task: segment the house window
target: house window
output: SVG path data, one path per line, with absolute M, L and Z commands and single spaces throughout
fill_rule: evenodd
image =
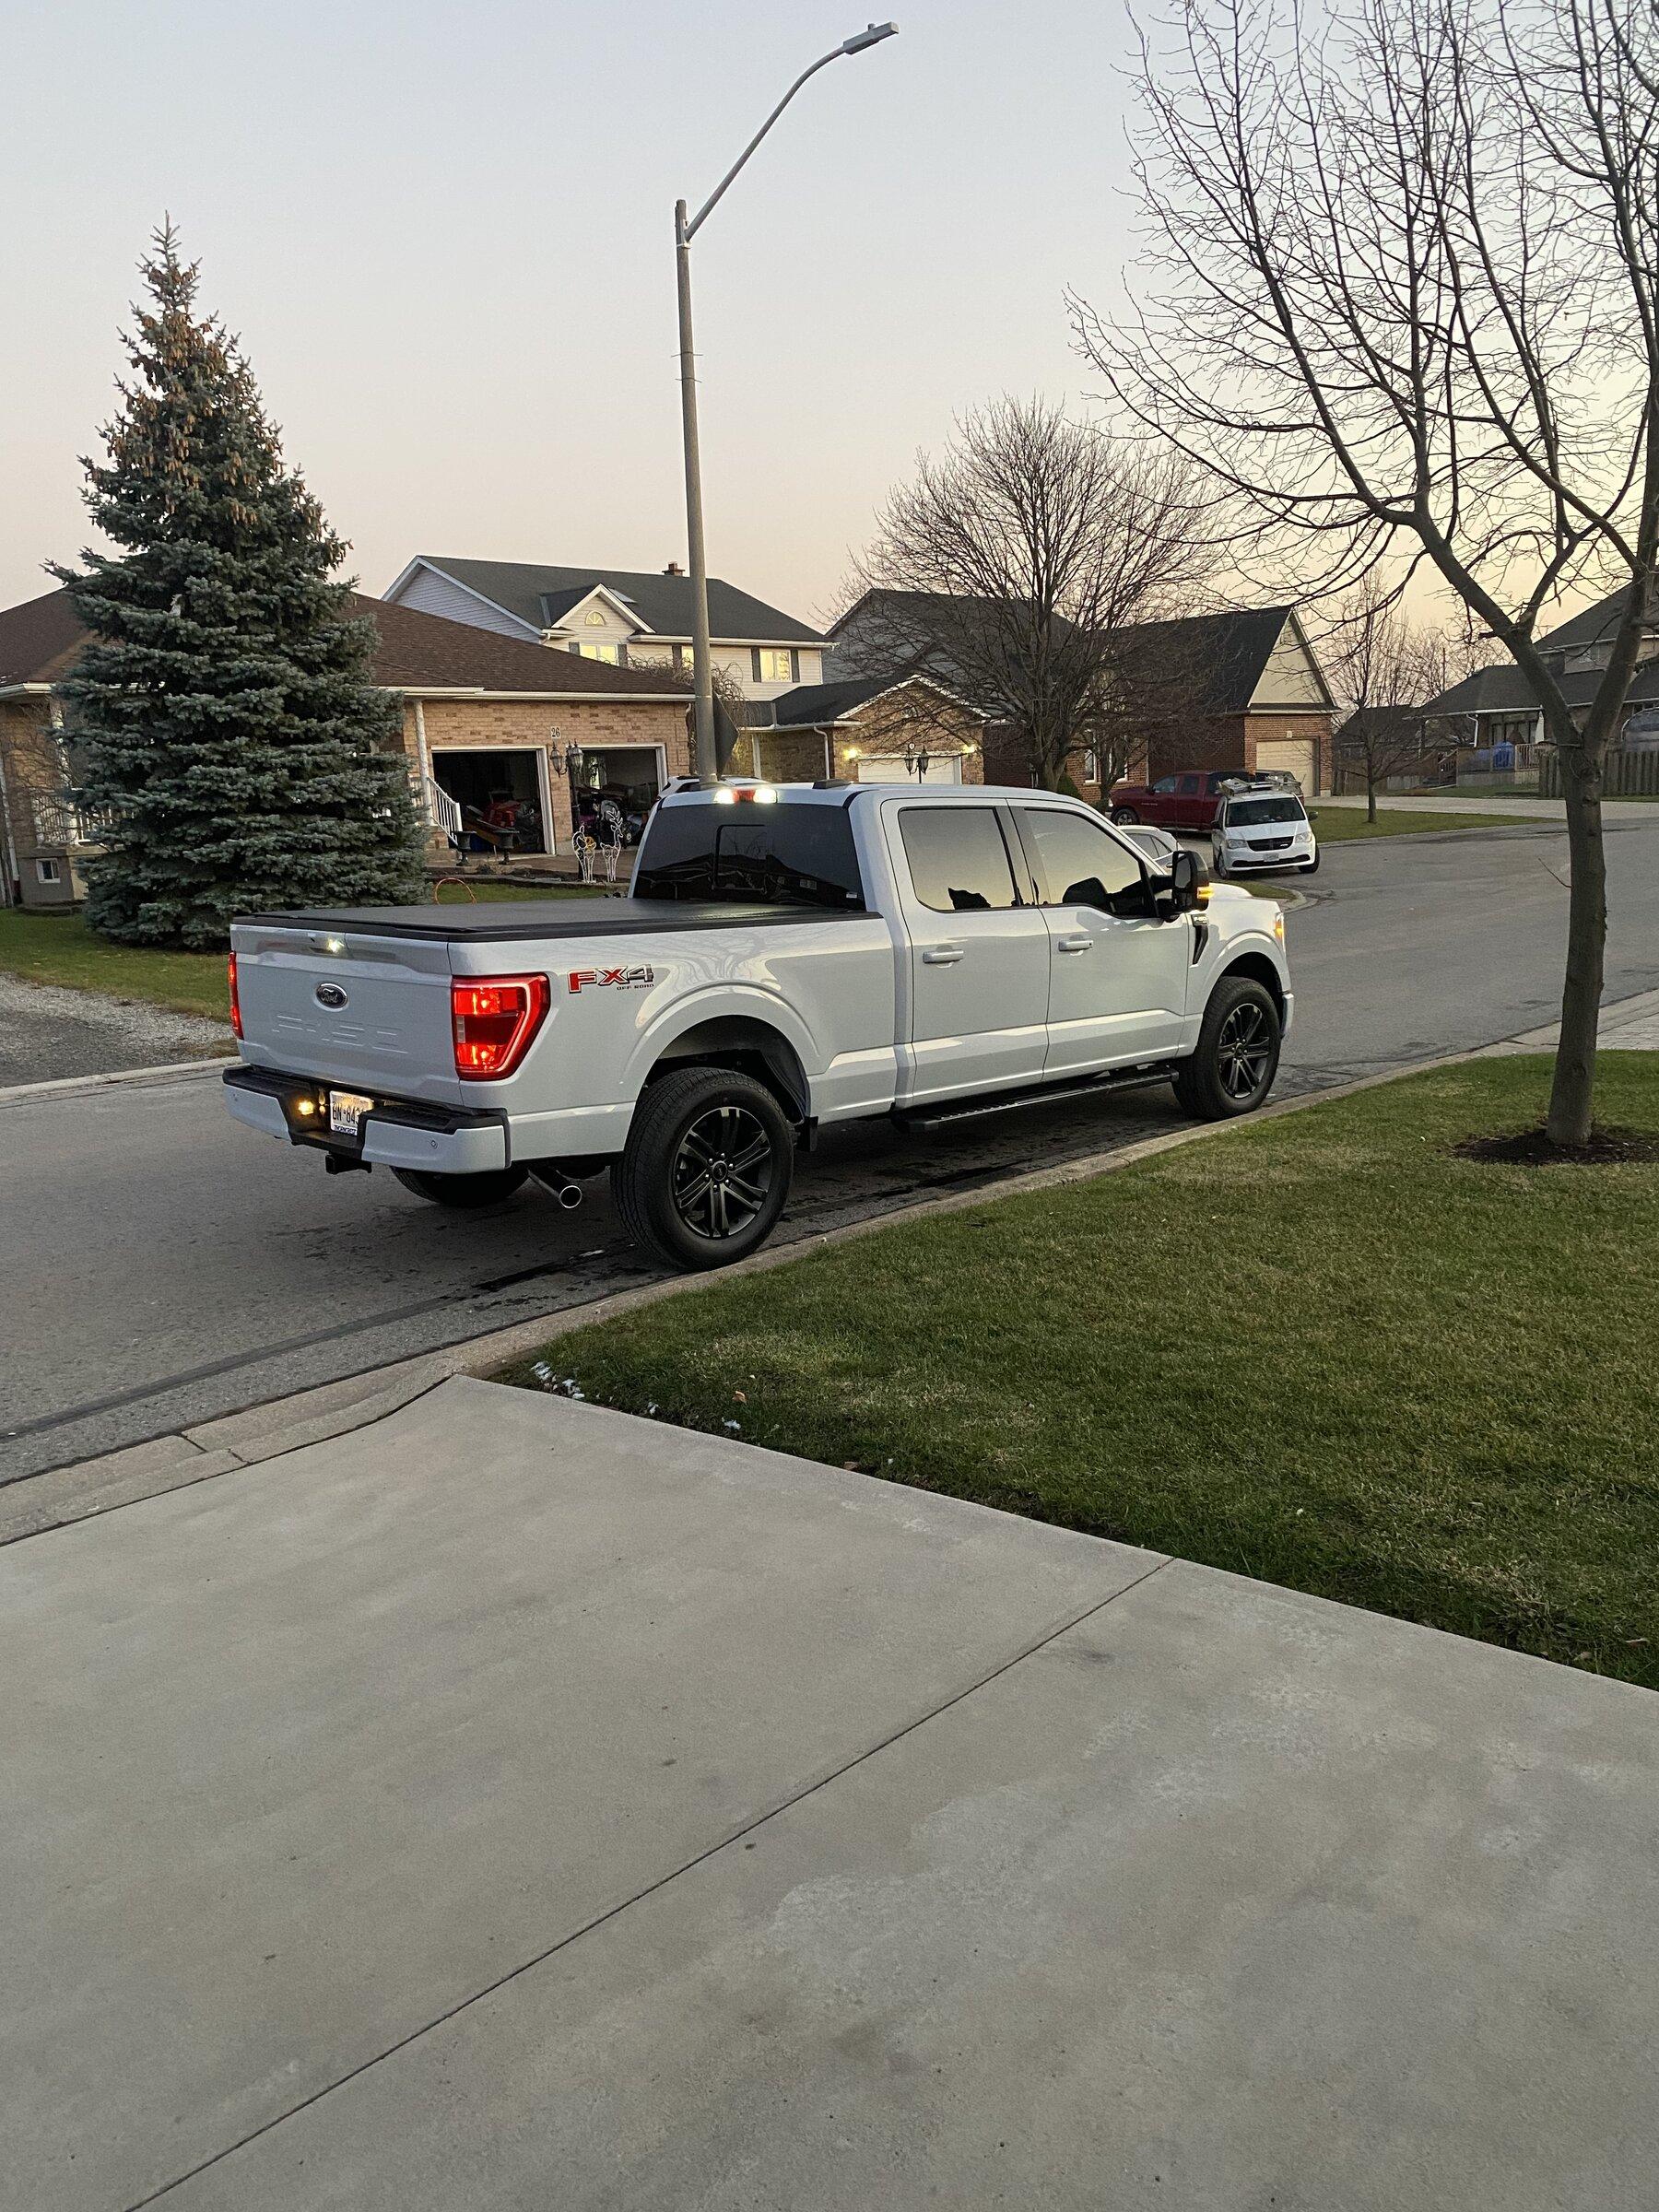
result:
M 1087 750 L 1083 757 L 1082 771 L 1084 782 L 1092 784 L 1100 782 L 1099 764 L 1097 753 L 1092 750 Z
M 606 627 L 606 618 L 603 609 L 596 606 L 589 609 L 584 618 L 584 627 L 602 629 Z
M 621 662 L 621 647 L 617 643 L 585 642 L 573 644 L 571 649 L 577 656 L 618 666 Z
M 754 652 L 754 679 L 761 682 L 791 684 L 798 680 L 796 653 L 794 649 L 756 648 Z
M 55 858 L 38 859 L 34 864 L 38 881 L 43 885 L 58 885 L 61 880 L 60 864 Z

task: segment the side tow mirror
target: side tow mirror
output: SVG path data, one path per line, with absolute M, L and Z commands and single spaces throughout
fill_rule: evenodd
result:
M 1169 864 L 1171 906 L 1175 913 L 1194 912 L 1200 904 L 1200 888 L 1205 877 L 1198 855 L 1183 846 L 1171 854 Z

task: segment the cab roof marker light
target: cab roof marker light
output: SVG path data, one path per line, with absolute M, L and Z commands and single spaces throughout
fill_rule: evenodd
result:
M 732 805 L 735 803 L 736 794 L 730 785 L 721 785 L 714 793 L 714 800 L 716 804 Z
M 777 790 L 770 785 L 763 784 L 756 786 L 752 794 L 755 802 L 764 804 L 775 803 L 779 795 Z

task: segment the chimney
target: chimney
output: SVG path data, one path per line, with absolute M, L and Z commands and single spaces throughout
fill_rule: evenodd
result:
M 685 572 L 678 561 L 670 560 L 663 572 L 668 576 L 682 576 Z

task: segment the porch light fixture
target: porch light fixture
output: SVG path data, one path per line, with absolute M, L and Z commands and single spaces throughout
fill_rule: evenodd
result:
M 699 779 L 719 785 L 726 766 L 720 754 L 713 700 L 691 302 L 689 249 L 692 239 L 794 96 L 812 76 L 836 59 L 857 53 L 897 34 L 897 22 L 871 23 L 812 63 L 792 84 L 694 217 L 688 217 L 687 201 L 677 201 L 675 211 L 682 417 L 688 524 L 688 548 L 692 603 L 693 702 Z

